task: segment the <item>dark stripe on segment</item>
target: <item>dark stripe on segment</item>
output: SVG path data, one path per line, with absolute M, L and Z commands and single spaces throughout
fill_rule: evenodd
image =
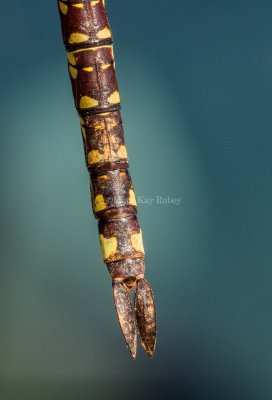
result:
M 130 167 L 129 166 L 128 162 L 122 161 L 115 161 L 117 162 L 107 163 L 99 163 L 89 166 L 88 165 L 88 170 L 91 175 L 94 174 L 99 174 L 104 173 L 109 171 L 113 171 L 121 169 L 127 169 Z
M 137 213 L 137 209 L 135 207 L 129 206 L 124 206 L 126 207 L 118 206 L 120 207 L 111 208 L 99 213 L 97 213 L 97 219 L 102 220 L 116 219 L 125 218 L 136 214 Z
M 114 43 L 113 40 L 109 39 L 104 39 L 106 40 L 102 40 L 95 42 L 90 42 L 74 44 L 66 44 L 65 47 L 68 52 L 71 52 L 83 49 L 99 47 L 105 45 L 111 45 Z
M 109 112 L 121 111 L 121 106 L 119 103 L 118 105 L 106 108 L 96 108 L 92 110 L 90 109 L 85 109 L 87 110 L 77 108 L 78 114 L 82 117 L 90 116 L 92 115 L 103 114 Z

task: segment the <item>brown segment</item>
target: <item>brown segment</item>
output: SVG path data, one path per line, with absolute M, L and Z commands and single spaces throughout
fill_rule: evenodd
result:
M 104 5 L 102 0 L 94 2 L 95 1 L 79 1 L 65 0 L 59 2 L 59 6 L 61 22 L 64 44 L 67 49 L 74 49 L 85 46 L 93 46 L 112 41 L 111 36 L 106 33 L 111 30 L 110 29 L 105 10 Z M 84 35 L 87 39 L 79 42 L 80 36 L 75 36 L 75 34 Z
M 87 168 L 91 173 L 102 171 L 106 171 L 111 169 L 128 168 L 128 160 L 127 156 L 121 115 L 119 111 L 111 112 L 94 115 L 85 116 L 81 118 L 81 124 L 85 134 L 84 143 Z
M 90 111 L 94 113 L 100 113 L 112 107 L 120 106 L 120 101 L 117 82 L 115 74 L 114 65 L 113 53 L 111 45 L 106 45 L 82 50 L 70 53 L 68 58 L 69 62 L 69 68 L 73 92 L 75 101 L 75 105 L 79 112 Z
M 133 246 L 133 240 L 134 235 L 140 235 L 141 232 L 136 215 L 130 217 L 122 218 L 118 219 L 102 220 L 99 221 L 99 229 L 100 237 L 101 239 L 101 234 L 104 239 L 110 239 L 115 238 L 117 242 L 117 246 L 116 251 L 112 252 L 109 257 L 105 258 L 106 263 L 132 258 L 144 258 L 144 253 L 142 249 L 137 247 Z
M 114 209 L 116 209 L 117 215 L 121 215 L 118 212 L 118 208 L 125 208 L 125 212 L 127 215 L 130 209 L 130 214 L 136 213 L 136 207 L 129 203 L 129 195 L 133 188 L 131 178 L 129 172 L 126 170 L 116 170 L 114 171 L 109 171 L 101 175 L 91 175 L 91 189 L 93 208 L 94 213 L 97 218 L 105 217 L 110 213 L 112 218 L 114 215 Z
M 134 278 L 138 279 L 143 278 L 145 268 L 143 259 L 137 259 L 139 258 L 135 259 L 130 259 L 122 260 L 110 263 L 107 264 L 108 269 L 113 281 L 122 281 L 129 278 Z

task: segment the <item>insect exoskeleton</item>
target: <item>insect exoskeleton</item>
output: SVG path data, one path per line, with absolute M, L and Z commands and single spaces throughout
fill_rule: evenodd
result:
M 144 278 L 144 250 L 141 230 L 137 218 L 137 204 L 132 180 L 128 171 L 128 158 L 120 110 L 120 97 L 115 70 L 112 36 L 106 13 L 104 0 L 58 0 L 64 44 L 68 53 L 68 69 L 72 86 L 75 105 L 79 115 L 87 169 L 90 174 L 90 184 L 93 212 L 99 223 L 99 235 L 103 258 L 107 266 L 112 279 L 114 302 L 121 329 L 132 356 L 136 357 L 137 337 L 137 331 L 139 330 L 143 347 L 150 357 L 154 354 L 156 339 L 156 318 L 153 294 L 151 287 Z M 132 305 L 129 293 L 135 290 L 135 299 Z

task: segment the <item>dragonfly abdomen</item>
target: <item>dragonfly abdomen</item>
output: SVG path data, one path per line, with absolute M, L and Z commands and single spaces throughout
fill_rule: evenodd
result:
M 128 169 L 128 159 L 120 110 L 120 96 L 115 71 L 112 36 L 106 14 L 104 0 L 85 1 L 71 0 L 58 1 L 59 6 L 64 44 L 68 53 L 68 68 L 72 85 L 75 106 L 79 114 L 87 168 L 90 174 L 90 182 L 93 212 L 99 223 L 99 235 L 103 258 L 107 266 L 113 282 L 113 290 L 115 306 L 122 331 L 132 356 L 136 356 L 137 325 L 141 336 L 143 346 L 150 357 L 154 353 L 156 338 L 156 322 L 154 302 L 152 289 L 144 278 L 144 250 L 141 230 L 136 216 L 137 210 L 136 198 L 131 178 Z M 128 294 L 135 289 L 135 311 Z

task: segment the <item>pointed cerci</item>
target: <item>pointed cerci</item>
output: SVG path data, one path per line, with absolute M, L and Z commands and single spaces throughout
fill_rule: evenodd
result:
M 103 258 L 108 268 L 113 284 L 113 293 L 114 303 L 121 329 L 127 345 L 133 358 L 136 358 L 137 332 L 140 334 L 143 347 L 150 357 L 154 354 L 156 339 L 156 318 L 153 294 L 150 286 L 144 278 L 144 251 L 141 231 L 137 218 L 137 207 L 136 198 L 131 178 L 128 169 L 128 159 L 120 111 L 120 96 L 115 71 L 115 67 L 112 36 L 106 13 L 105 0 L 60 0 L 58 3 L 64 44 L 67 51 L 69 72 L 75 104 L 80 118 L 86 165 L 90 175 L 90 187 L 93 211 L 99 222 L 99 235 Z M 135 293 L 135 304 L 131 302 L 130 295 Z

